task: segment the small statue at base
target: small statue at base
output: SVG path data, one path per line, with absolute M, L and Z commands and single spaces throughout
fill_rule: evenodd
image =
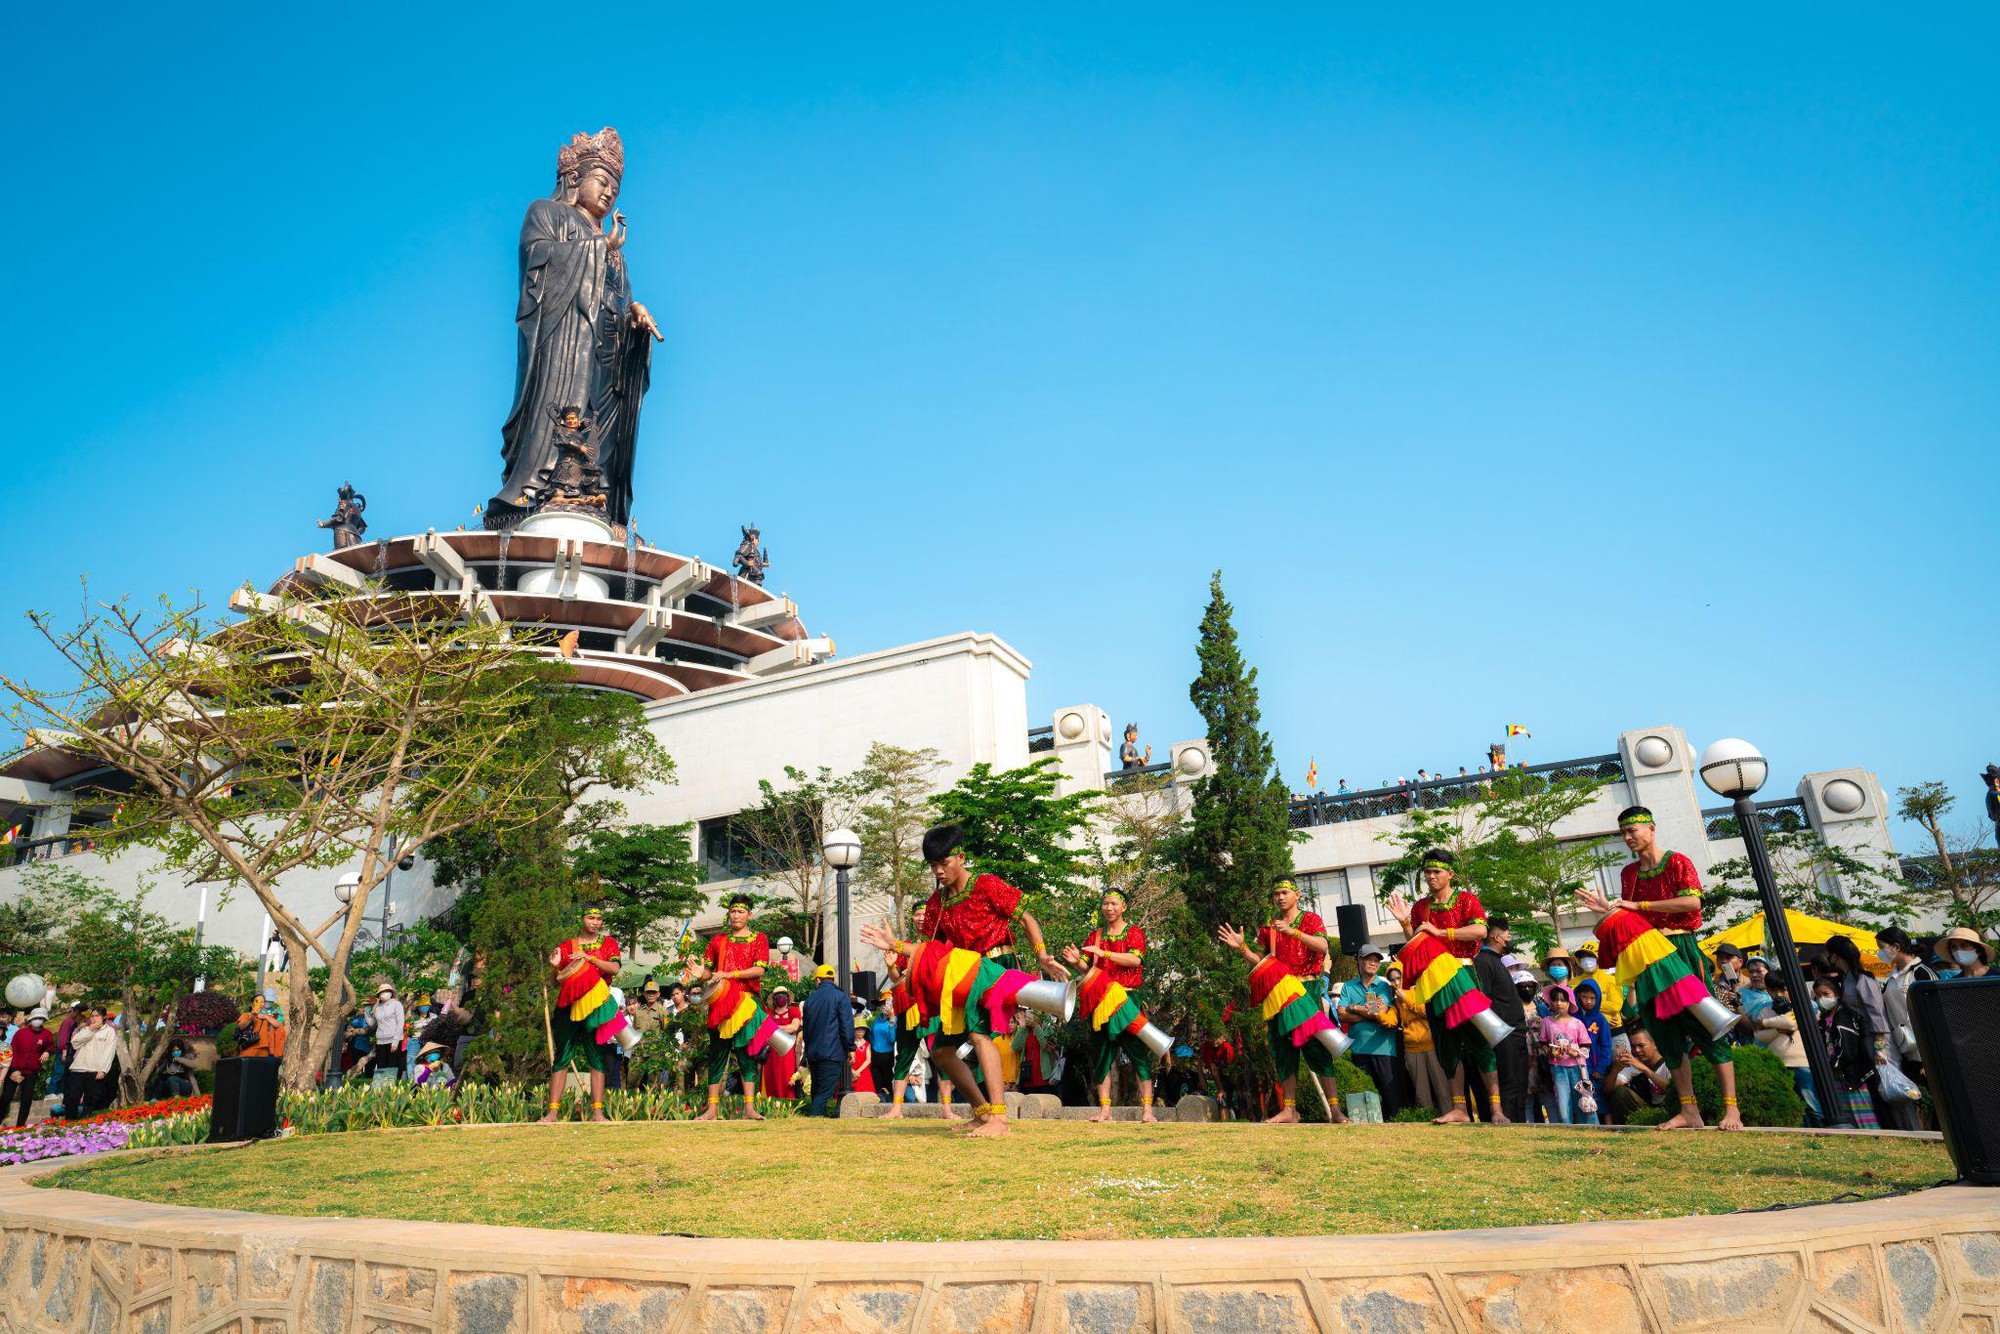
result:
M 557 452 L 557 458 L 549 473 L 545 508 L 589 509 L 602 512 L 606 503 L 604 476 L 597 463 L 595 447 L 588 438 L 597 423 L 574 405 L 551 413 L 554 420 L 550 438 Z
M 770 553 L 760 546 L 760 529 L 753 524 L 741 527 L 742 540 L 733 558 L 737 576 L 760 587 L 763 583 L 770 564 Z
M 368 524 L 362 516 L 366 506 L 365 496 L 357 493 L 350 483 L 344 482 L 338 492 L 336 509 L 330 518 L 318 521 L 318 527 L 331 530 L 334 537 L 334 549 L 339 550 L 359 545 Z

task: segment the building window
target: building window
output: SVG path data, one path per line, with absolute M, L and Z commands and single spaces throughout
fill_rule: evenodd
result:
M 1302 874 L 1296 878 L 1304 900 L 1309 907 L 1325 916 L 1337 906 L 1353 902 L 1347 871 L 1343 868 Z
M 757 873 L 757 867 L 737 834 L 732 817 L 720 817 L 701 821 L 699 825 L 699 852 L 702 868 L 703 883 L 749 878 Z

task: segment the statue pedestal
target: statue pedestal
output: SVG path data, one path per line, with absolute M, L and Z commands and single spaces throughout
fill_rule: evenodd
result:
M 512 530 L 516 536 L 552 537 L 614 544 L 619 541 L 611 524 L 601 517 L 577 511 L 545 510 L 531 515 Z M 523 593 L 604 599 L 609 597 L 608 585 L 602 577 L 585 569 L 564 570 L 559 563 L 556 568 L 535 570 L 522 579 L 518 587 Z

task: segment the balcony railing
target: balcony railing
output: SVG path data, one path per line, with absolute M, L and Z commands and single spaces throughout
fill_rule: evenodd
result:
M 1134 768 L 1109 771 L 1105 774 L 1106 786 L 1112 786 L 1144 776 L 1169 774 L 1173 766 L 1169 761 Z
M 1053 724 L 1028 729 L 1028 751 L 1031 755 L 1052 752 L 1055 748 L 1055 740 Z
M 24 864 L 29 862 L 53 860 L 96 850 L 100 844 L 86 830 L 74 833 L 34 839 L 18 840 L 12 844 L 0 845 L 0 868 Z
M 1810 826 L 1802 799 L 1794 798 L 1756 803 L 1754 810 L 1764 834 L 1797 832 Z M 1701 810 L 1709 841 L 1724 840 L 1741 837 L 1741 831 L 1732 806 L 1721 806 Z
M 1403 814 L 1415 809 L 1437 809 L 1473 799 L 1489 789 L 1496 776 L 1493 772 L 1428 780 L 1424 782 L 1346 793 L 1318 794 L 1294 799 L 1291 804 L 1291 827 L 1304 828 Z M 1587 778 L 1599 781 L 1622 781 L 1625 777 L 1621 756 L 1614 753 L 1538 765 L 1513 767 L 1503 772 L 1539 776 L 1552 783 L 1577 778 Z

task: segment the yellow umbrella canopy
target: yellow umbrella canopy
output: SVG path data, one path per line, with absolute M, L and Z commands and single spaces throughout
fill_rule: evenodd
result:
M 1815 917 L 1786 908 L 1786 920 L 1793 940 L 1798 945 L 1821 944 L 1835 935 L 1845 935 L 1854 941 L 1866 968 L 1878 977 L 1887 975 L 1888 966 L 1879 959 L 1877 939 L 1873 931 Z M 1701 941 L 1701 948 L 1712 960 L 1719 945 L 1728 943 L 1746 951 L 1763 947 L 1766 942 L 1764 913 L 1758 912 L 1747 919 Z

